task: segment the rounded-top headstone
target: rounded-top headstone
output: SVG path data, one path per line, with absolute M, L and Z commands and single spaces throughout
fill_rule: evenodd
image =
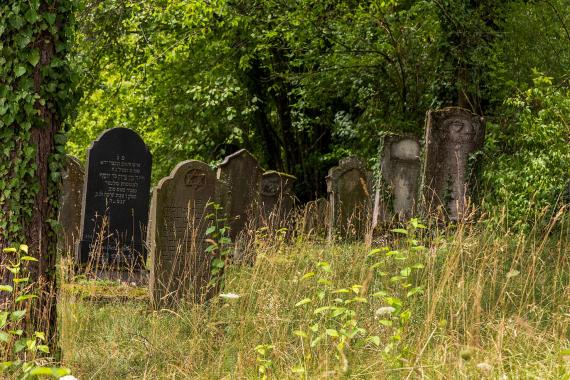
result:
M 180 163 L 174 168 L 169 176 L 162 179 L 154 190 L 152 199 L 150 236 L 151 242 L 151 263 L 150 284 L 151 299 L 155 307 L 171 306 L 182 299 L 187 299 L 198 302 L 208 295 L 205 293 L 209 280 L 211 256 L 205 249 L 208 248 L 206 230 L 215 221 L 208 215 L 213 211 L 212 203 L 217 202 L 216 195 L 217 180 L 210 166 L 200 161 L 189 160 Z
M 437 210 L 441 208 L 447 212 L 451 220 L 461 219 L 464 214 L 472 183 L 468 165 L 470 156 L 483 147 L 485 128 L 484 118 L 465 109 L 457 107 L 448 107 L 442 109 L 429 111 L 427 115 L 426 132 L 426 151 L 423 183 L 425 200 L 427 204 L 428 212 Z
M 91 257 L 105 263 L 113 263 L 119 266 L 143 266 L 146 260 L 146 251 L 143 241 L 148 219 L 149 197 L 152 157 L 142 138 L 135 131 L 125 128 L 113 128 L 104 132 L 96 139 L 88 150 L 87 169 L 84 191 L 81 232 L 82 239 L 79 244 L 76 257 L 80 263 L 87 263 Z
M 217 178 L 226 184 L 226 193 L 222 200 L 230 219 L 230 235 L 233 241 L 237 240 L 250 223 L 255 223 L 254 217 L 260 200 L 260 192 L 261 180 L 263 172 L 258 162 L 254 156 L 246 150 L 243 149 L 226 157 L 224 161 L 218 167 Z

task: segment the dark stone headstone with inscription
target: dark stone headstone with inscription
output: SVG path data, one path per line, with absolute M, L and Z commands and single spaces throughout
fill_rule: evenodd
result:
M 326 178 L 330 207 L 330 216 L 329 241 L 333 241 L 335 237 L 339 237 L 343 239 L 359 239 L 364 238 L 369 228 L 372 202 L 371 197 L 370 174 L 363 163 L 358 159 L 354 157 L 349 157 L 340 161 L 338 166 L 331 168 Z
M 268 171 L 262 174 L 260 195 L 261 197 L 261 211 L 262 223 L 266 226 L 273 228 L 291 227 L 291 222 L 288 220 L 294 208 L 294 202 L 293 185 L 297 177 L 275 171 Z
M 218 182 L 212 169 L 206 163 L 190 160 L 178 164 L 169 176 L 162 179 L 154 190 L 151 209 L 149 237 L 150 237 L 151 257 L 150 287 L 151 299 L 155 308 L 172 306 L 183 299 L 198 303 L 208 297 L 207 291 L 210 278 L 211 253 L 206 252 L 208 245 L 206 231 L 214 222 L 213 218 L 206 216 L 212 213 L 212 202 L 218 202 L 216 194 Z
M 255 229 L 257 221 L 255 219 L 259 205 L 261 180 L 263 172 L 257 160 L 247 150 L 243 149 L 225 158 L 225 159 L 218 167 L 217 178 L 226 184 L 226 192 L 222 201 L 229 219 L 230 233 L 231 240 L 236 242 L 244 237 L 244 233 L 250 228 Z
M 66 156 L 66 167 L 63 173 L 61 204 L 59 210 L 58 220 L 61 226 L 62 230 L 58 240 L 58 246 L 64 255 L 73 255 L 77 241 L 79 240 L 84 181 L 84 168 L 77 158 L 72 156 Z
M 417 209 L 417 203 L 421 174 L 420 146 L 419 141 L 416 137 L 408 136 L 389 136 L 384 139 L 384 147 L 381 162 L 381 172 L 382 180 L 391 194 L 391 210 L 395 215 L 398 220 L 404 220 L 410 217 Z
M 81 265 L 92 259 L 99 263 L 116 265 L 118 267 L 143 267 L 146 260 L 146 251 L 143 240 L 147 225 L 148 217 L 152 157 L 144 142 L 136 132 L 126 128 L 114 128 L 104 132 L 91 146 L 88 152 L 87 171 L 84 190 L 81 229 L 81 240 L 77 248 L 76 259 Z
M 426 127 L 426 146 L 425 165 L 423 177 L 423 192 L 428 213 L 435 212 L 439 214 L 446 214 L 450 220 L 458 220 L 463 218 L 469 199 L 473 182 L 474 162 L 470 162 L 470 157 L 482 148 L 484 142 L 485 126 L 483 118 L 462 108 L 456 107 L 449 107 L 442 109 L 428 112 Z

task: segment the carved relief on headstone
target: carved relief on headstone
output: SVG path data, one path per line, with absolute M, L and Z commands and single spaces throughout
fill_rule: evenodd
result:
M 84 168 L 77 158 L 69 155 L 66 158 L 66 166 L 62 176 L 62 193 L 58 219 L 62 229 L 58 241 L 58 247 L 62 252 L 63 255 L 69 255 L 73 256 L 76 244 L 79 240 L 84 181 Z
M 208 246 L 206 231 L 214 222 L 213 217 L 206 217 L 213 212 L 212 201 L 217 203 L 216 194 L 217 181 L 213 170 L 206 164 L 200 161 L 190 160 L 178 164 L 169 176 L 162 179 L 154 190 L 150 217 L 151 221 L 149 234 L 151 253 L 150 291 L 153 304 L 156 308 L 170 306 L 183 299 L 198 303 L 208 298 L 207 287 L 210 278 L 210 272 L 212 257 L 206 250 Z
M 330 242 L 337 236 L 341 238 L 364 238 L 370 227 L 370 221 L 372 204 L 370 180 L 371 176 L 369 172 L 361 161 L 353 156 L 340 161 L 338 166 L 331 168 L 326 178 L 330 207 L 330 227 L 328 237 Z
M 381 179 L 391 195 L 391 210 L 397 219 L 402 220 L 411 217 L 416 210 L 420 181 L 421 171 L 420 148 L 419 140 L 415 137 L 407 136 L 389 136 L 384 139 L 384 144 L 381 165 Z
M 147 225 L 152 157 L 144 142 L 136 132 L 126 128 L 114 128 L 104 132 L 88 149 L 87 173 L 83 195 L 81 229 L 81 239 L 76 250 L 76 258 L 79 263 L 83 264 L 93 260 L 99 263 L 119 267 L 143 267 L 146 261 L 146 251 L 143 240 Z
M 423 192 L 428 212 L 441 211 L 447 212 L 450 220 L 457 220 L 462 219 L 469 201 L 470 191 L 472 180 L 469 168 L 469 157 L 482 148 L 484 142 L 485 126 L 483 118 L 462 108 L 454 107 L 449 107 L 442 109 L 428 112 L 426 126 L 426 151 L 423 184 Z
M 290 228 L 292 224 L 289 218 L 294 208 L 294 200 L 293 187 L 296 177 L 275 171 L 267 171 L 262 175 L 260 192 L 261 204 L 261 224 L 273 228 L 281 228 L 283 227 Z
M 243 149 L 225 158 L 226 159 L 218 166 L 217 179 L 225 183 L 226 191 L 221 200 L 229 219 L 230 237 L 234 243 L 243 238 L 248 229 L 254 230 L 257 222 L 255 219 L 259 205 L 261 180 L 263 172 L 257 160 L 247 150 Z
M 303 211 L 302 228 L 303 233 L 307 235 L 314 235 L 324 237 L 328 233 L 330 226 L 330 210 L 329 201 L 323 197 L 316 200 L 308 202 L 305 206 Z

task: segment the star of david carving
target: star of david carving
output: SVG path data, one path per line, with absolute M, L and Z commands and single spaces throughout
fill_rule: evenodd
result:
M 196 191 L 200 189 L 205 186 L 206 182 L 206 174 L 198 170 L 190 170 L 186 175 L 184 179 L 185 185 Z

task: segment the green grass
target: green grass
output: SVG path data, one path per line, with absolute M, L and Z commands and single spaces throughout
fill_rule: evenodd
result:
M 182 305 L 174 310 L 152 311 L 140 290 L 109 284 L 66 284 L 60 301 L 63 361 L 79 379 L 225 379 L 344 378 L 364 379 L 379 378 L 537 378 L 570 379 L 570 252 L 568 228 L 557 223 L 549 230 L 521 235 L 481 224 L 461 226 L 445 235 L 418 233 L 417 244 L 404 235 L 392 244 L 400 253 L 386 255 L 386 249 L 367 257 L 372 248 L 357 244 L 330 245 L 300 238 L 286 246 L 268 238 L 257 242 L 257 262 L 252 266 L 232 266 L 227 272 L 223 292 L 239 294 L 238 299 L 216 298 L 203 305 Z M 377 309 L 390 305 L 394 298 L 402 304 L 391 315 L 377 315 Z M 407 297 L 408 290 L 421 287 L 421 292 Z M 100 303 L 96 294 L 112 295 Z M 415 265 L 425 267 L 406 272 L 405 268 Z M 344 314 L 335 316 L 333 311 L 342 309 Z M 413 248 L 422 243 L 426 246 L 425 250 Z

